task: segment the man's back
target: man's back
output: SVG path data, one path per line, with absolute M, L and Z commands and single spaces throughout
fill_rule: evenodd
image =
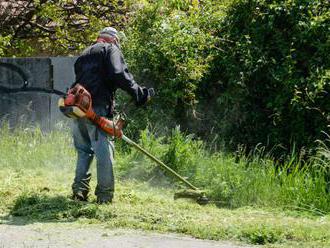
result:
M 116 89 L 120 88 L 132 96 L 137 105 L 142 105 L 146 102 L 149 95 L 147 88 L 138 86 L 128 69 L 121 51 L 117 45 L 109 43 L 98 42 L 84 50 L 84 51 L 75 63 L 76 83 L 79 83 L 87 89 L 91 94 L 94 107 L 95 105 L 107 105 L 112 103 Z
M 107 66 L 106 61 L 106 56 L 112 48 L 113 44 L 103 43 L 96 43 L 86 48 L 77 60 L 75 64 L 76 83 L 80 83 L 82 85 L 90 92 L 92 97 L 93 105 L 98 105 L 109 104 L 112 99 L 112 93 L 115 88 L 111 89 L 110 75 L 107 75 Z

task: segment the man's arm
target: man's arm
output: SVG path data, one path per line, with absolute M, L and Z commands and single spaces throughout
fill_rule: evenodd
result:
M 108 70 L 108 74 L 110 77 L 112 82 L 114 82 L 116 88 L 120 88 L 126 92 L 133 97 L 137 106 L 141 106 L 147 102 L 149 97 L 149 92 L 147 88 L 139 86 L 135 81 L 132 75 L 128 70 L 127 64 L 125 63 L 122 52 L 120 50 L 117 46 L 113 45 L 112 49 L 108 49 L 106 56 L 106 62 Z

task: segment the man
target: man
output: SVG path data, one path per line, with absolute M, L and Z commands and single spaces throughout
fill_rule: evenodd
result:
M 105 27 L 99 34 L 96 43 L 86 48 L 76 61 L 74 66 L 76 77 L 76 82 L 82 85 L 90 92 L 92 99 L 94 111 L 99 115 L 111 117 L 113 113 L 114 105 L 113 103 L 116 89 L 120 88 L 132 96 L 137 106 L 145 104 L 150 99 L 150 94 L 147 88 L 139 86 L 134 80 L 128 69 L 119 46 L 119 40 L 117 30 L 111 27 Z M 113 160 L 114 145 L 108 138 L 105 132 L 99 129 L 88 120 L 84 118 L 73 121 L 73 133 L 74 145 L 78 154 L 74 181 L 72 187 L 74 199 L 84 201 L 88 200 L 89 186 L 91 175 L 89 172 L 90 165 L 94 156 L 96 157 L 97 175 L 97 185 L 95 191 L 98 203 L 110 203 L 113 197 L 114 191 Z

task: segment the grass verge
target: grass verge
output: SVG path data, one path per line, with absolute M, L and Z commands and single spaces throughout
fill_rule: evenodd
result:
M 147 171 L 139 172 L 135 170 L 134 176 L 125 172 L 132 163 L 138 168 L 151 166 L 149 163 L 131 152 L 125 152 L 120 148 L 117 158 L 118 162 L 115 169 L 118 183 L 113 205 L 95 205 L 95 197 L 91 196 L 89 203 L 80 203 L 70 200 L 70 186 L 73 178 L 75 157 L 68 132 L 55 132 L 45 135 L 35 129 L 31 132 L 27 130 L 11 133 L 3 129 L 1 135 L 2 156 L 0 156 L 0 206 L 1 222 L 14 224 L 12 216 L 23 218 L 25 223 L 42 222 L 74 221 L 86 223 L 105 223 L 110 228 L 130 228 L 163 232 L 173 232 L 191 235 L 197 238 L 219 240 L 223 239 L 241 241 L 245 243 L 264 245 L 268 247 L 330 247 L 330 215 L 317 211 L 299 211 L 283 208 L 258 205 L 252 206 L 247 203 L 245 207 L 229 208 L 225 204 L 220 208 L 213 204 L 201 206 L 187 200 L 173 201 L 173 195 L 175 188 L 163 185 L 169 185 L 172 181 L 157 176 L 151 180 L 158 187 L 151 187 L 149 181 L 142 182 L 133 179 Z M 246 174 L 237 169 L 237 178 L 253 174 Z M 150 149 L 157 149 L 166 151 L 163 146 L 154 146 Z M 95 176 L 92 182 L 92 188 L 95 187 Z M 183 149 L 180 154 L 185 154 Z M 234 174 L 234 168 L 230 173 Z
M 70 185 L 73 174 L 73 167 L 59 170 L 51 170 L 47 168 L 20 170 L 2 169 L 0 173 L 2 184 L 0 188 L 1 212 L 1 222 L 10 224 L 12 216 L 24 218 L 24 223 L 43 222 L 67 222 L 76 221 L 84 223 L 105 223 L 110 228 L 128 228 L 187 234 L 201 239 L 224 240 L 237 240 L 245 243 L 265 245 L 269 247 L 330 247 L 330 216 L 316 216 L 301 212 L 293 211 L 284 212 L 277 209 L 257 209 L 249 207 L 234 209 L 219 208 L 212 204 L 207 206 L 200 206 L 195 203 L 185 200 L 173 201 L 173 189 L 154 188 L 147 184 L 131 181 L 123 181 L 119 183 L 113 205 L 96 205 L 94 196 L 92 196 L 89 203 L 81 203 L 70 200 Z

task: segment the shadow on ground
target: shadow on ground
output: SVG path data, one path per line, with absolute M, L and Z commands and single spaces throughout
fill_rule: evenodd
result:
M 78 202 L 70 199 L 70 198 L 62 196 L 51 196 L 44 194 L 32 194 L 30 195 L 22 195 L 17 198 L 14 203 L 12 208 L 7 216 L 1 217 L 1 220 L 7 224 L 20 225 L 30 224 L 36 222 L 71 222 L 76 220 L 77 218 L 82 217 L 92 219 L 99 219 L 99 208 L 97 204 L 95 204 L 84 202 Z

